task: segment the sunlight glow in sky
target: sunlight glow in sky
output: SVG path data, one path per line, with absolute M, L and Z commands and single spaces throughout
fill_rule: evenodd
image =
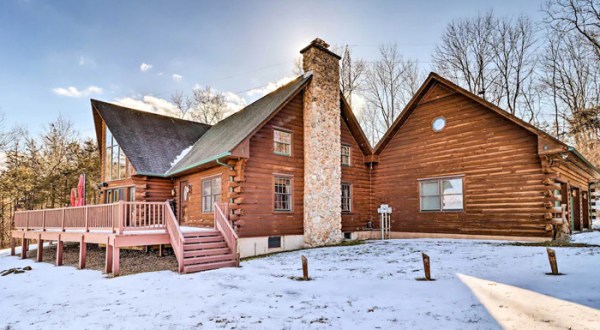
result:
M 115 103 L 124 99 L 141 101 L 148 97 L 167 101 L 175 91 L 191 92 L 192 87 L 209 85 L 222 92 L 227 92 L 232 101 L 242 105 L 252 101 L 262 94 L 253 88 L 262 88 L 283 78 L 292 76 L 293 64 L 301 49 L 317 36 L 334 45 L 351 45 L 356 56 L 374 60 L 377 56 L 378 46 L 383 43 L 396 43 L 404 56 L 418 59 L 424 71 L 429 71 L 430 56 L 447 23 L 454 19 L 492 10 L 499 15 L 516 15 L 524 13 L 536 20 L 540 19 L 540 1 L 505 0 L 501 1 L 462 0 L 449 2 L 441 0 L 413 2 L 402 1 L 304 1 L 300 3 L 287 1 L 241 1 L 237 2 L 205 1 L 74 1 L 8 0 L 0 3 L 0 111 L 5 113 L 7 125 L 23 125 L 35 133 L 60 114 L 70 119 L 85 136 L 94 136 L 89 98 L 94 98 Z

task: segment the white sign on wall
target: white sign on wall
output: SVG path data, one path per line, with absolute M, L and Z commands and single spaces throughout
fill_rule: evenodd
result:
M 379 208 L 378 209 L 378 213 L 381 214 L 391 214 L 392 212 L 392 208 L 387 204 L 381 204 Z

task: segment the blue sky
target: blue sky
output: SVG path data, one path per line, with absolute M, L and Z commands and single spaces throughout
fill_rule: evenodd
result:
M 233 93 L 242 100 L 251 101 L 257 96 L 244 92 L 292 75 L 293 60 L 299 56 L 299 50 L 317 36 L 334 45 L 351 44 L 355 55 L 370 60 L 377 58 L 378 44 L 395 42 L 406 57 L 418 59 L 424 70 L 429 70 L 430 56 L 447 23 L 454 19 L 492 10 L 500 16 L 526 14 L 536 20 L 540 19 L 540 1 L 520 0 L 488 1 L 479 0 L 431 1 L 238 1 L 75 1 L 5 0 L 0 2 L 0 111 L 4 112 L 8 126 L 23 125 L 35 133 L 60 114 L 73 121 L 84 136 L 94 136 L 89 97 L 112 102 L 127 98 L 131 100 L 151 96 L 157 99 L 167 99 L 176 91 L 189 92 L 195 84 L 209 85 L 220 91 Z

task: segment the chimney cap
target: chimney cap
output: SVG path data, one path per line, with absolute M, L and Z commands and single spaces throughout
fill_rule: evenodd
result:
M 319 38 L 315 38 L 310 44 L 301 50 L 300 51 L 301 55 L 309 49 L 313 47 L 317 48 L 335 57 L 339 60 L 342 57 L 328 49 L 330 45 L 326 42 L 323 40 Z

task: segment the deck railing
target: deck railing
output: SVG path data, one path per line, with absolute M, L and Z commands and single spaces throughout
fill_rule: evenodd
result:
M 220 231 L 227 245 L 232 253 L 236 256 L 236 261 L 238 267 L 239 263 L 238 240 L 239 238 L 232 226 L 228 216 L 229 212 L 229 205 L 226 203 L 214 203 L 214 225 L 216 230 Z
M 184 238 L 183 233 L 173 212 L 168 202 L 165 202 L 165 219 L 167 232 L 169 235 L 172 247 L 175 255 L 178 261 L 178 271 L 182 274 L 184 265 L 183 263 L 184 257 L 183 252 Z
M 15 229 L 27 230 L 31 229 L 42 230 L 83 230 L 87 231 L 94 230 L 109 230 L 115 233 L 123 233 L 124 231 L 139 230 L 166 229 L 165 217 L 167 204 L 163 202 L 121 202 L 116 203 L 63 208 L 15 212 Z

